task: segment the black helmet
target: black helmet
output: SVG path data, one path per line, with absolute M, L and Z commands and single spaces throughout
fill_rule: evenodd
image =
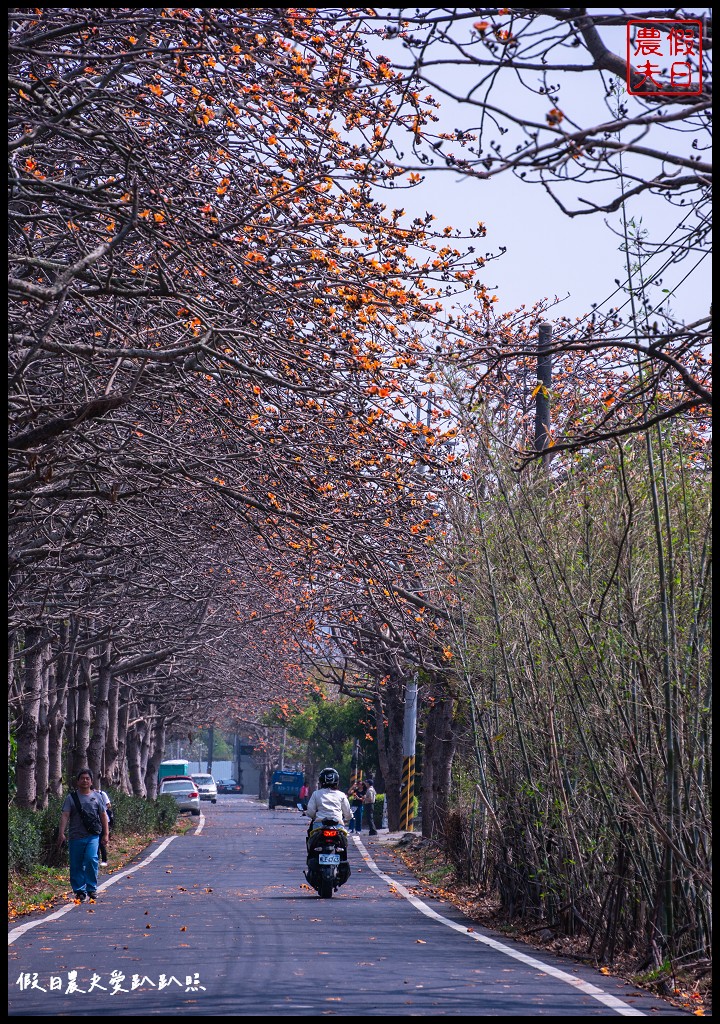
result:
M 326 767 L 319 774 L 319 782 L 321 787 L 331 787 L 339 785 L 339 773 L 333 768 Z

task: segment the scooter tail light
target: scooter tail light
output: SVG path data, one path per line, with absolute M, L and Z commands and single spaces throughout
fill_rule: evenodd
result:
M 337 836 L 337 830 L 333 829 L 327 829 L 323 830 L 323 836 L 326 837 L 333 837 Z

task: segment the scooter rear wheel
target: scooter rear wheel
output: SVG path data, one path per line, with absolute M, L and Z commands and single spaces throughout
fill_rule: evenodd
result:
M 333 893 L 333 884 L 332 879 L 323 877 L 320 878 L 318 891 L 321 898 L 328 899 L 332 897 Z

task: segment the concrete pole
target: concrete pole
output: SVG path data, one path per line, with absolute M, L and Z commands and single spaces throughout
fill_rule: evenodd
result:
M 400 829 L 407 831 L 413 831 L 413 809 L 415 761 L 417 703 L 418 685 L 416 676 L 406 687 L 404 717 L 403 740 L 403 770 L 400 807 Z
M 232 777 L 235 778 L 238 783 L 242 783 L 242 773 L 239 735 L 235 731 L 233 739 L 233 760 L 231 770 Z

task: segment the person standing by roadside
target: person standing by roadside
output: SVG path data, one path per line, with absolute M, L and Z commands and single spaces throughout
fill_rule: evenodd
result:
M 363 797 L 366 787 L 366 783 L 362 781 L 358 781 L 351 786 L 348 795 L 351 805 L 353 816 L 350 826 L 349 832 L 360 834 L 362 829 Z
M 113 825 L 114 816 L 110 799 L 108 795 L 104 790 L 93 786 L 93 791 L 99 796 L 101 800 L 108 819 L 108 835 Z M 107 867 L 107 847 L 101 835 L 99 843 L 99 860 L 100 866 Z M 103 781 L 99 780 L 101 786 Z
M 363 799 L 363 812 L 365 824 L 368 826 L 369 835 L 373 836 L 377 834 L 377 830 L 375 826 L 374 815 L 375 802 L 377 794 L 373 784 L 373 779 L 368 777 Z
M 93 778 L 90 770 L 84 767 L 76 775 L 77 789 L 69 794 L 63 802 L 57 840 L 57 849 L 61 850 L 69 824 L 68 839 L 70 874 L 70 882 L 76 898 L 79 902 L 96 898 L 98 879 L 98 857 L 100 836 L 105 847 L 109 840 L 108 818 L 99 794 L 93 790 Z

